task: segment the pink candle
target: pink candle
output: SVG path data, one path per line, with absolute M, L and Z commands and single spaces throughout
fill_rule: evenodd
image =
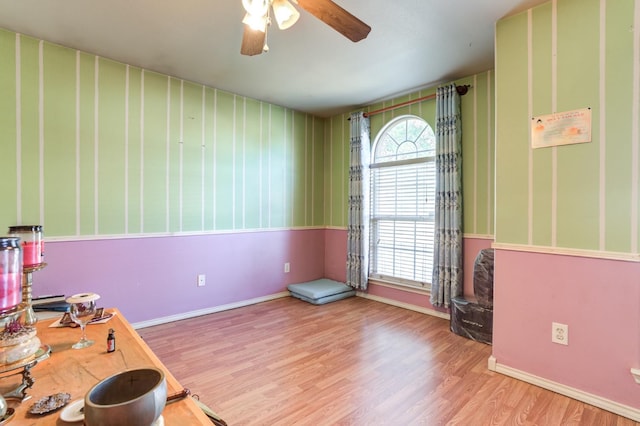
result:
M 7 272 L 3 273 L 0 273 L 0 311 L 3 312 L 12 309 L 20 303 L 22 298 L 21 289 L 21 274 L 17 272 Z
M 19 237 L 23 255 L 23 265 L 29 267 L 37 265 L 43 262 L 44 248 L 42 236 L 42 226 L 38 225 L 19 225 L 15 226 L 9 226 L 9 232 L 10 236 Z
M 40 242 L 28 241 L 22 243 L 23 253 L 23 265 L 28 266 L 32 266 L 41 263 L 41 246 Z

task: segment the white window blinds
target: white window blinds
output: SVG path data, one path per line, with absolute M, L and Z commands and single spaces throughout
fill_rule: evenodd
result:
M 383 167 L 373 167 L 371 177 L 373 198 L 371 220 L 371 240 L 372 268 L 371 275 L 385 279 L 397 279 L 412 285 L 425 286 L 430 282 L 433 258 L 435 171 L 433 157 L 418 159 L 421 161 L 411 164 L 392 165 L 384 162 Z

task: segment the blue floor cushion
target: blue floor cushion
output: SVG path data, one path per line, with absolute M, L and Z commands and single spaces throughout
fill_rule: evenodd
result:
M 287 286 L 292 296 L 310 303 L 318 305 L 350 297 L 355 295 L 356 291 L 352 287 L 340 282 L 324 278 L 303 283 L 291 284 Z

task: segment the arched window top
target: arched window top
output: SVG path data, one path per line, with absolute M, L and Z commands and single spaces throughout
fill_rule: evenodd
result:
M 375 141 L 375 147 L 372 154 L 372 163 L 383 163 L 392 162 L 430 157 L 435 155 L 435 135 L 433 130 L 427 122 L 419 117 L 411 115 L 405 115 L 396 118 L 389 122 L 380 132 Z

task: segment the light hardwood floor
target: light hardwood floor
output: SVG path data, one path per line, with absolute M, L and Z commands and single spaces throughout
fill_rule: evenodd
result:
M 139 330 L 142 337 L 183 385 L 196 394 L 231 426 L 248 425 L 574 425 L 638 425 L 632 421 L 586 404 L 488 370 L 487 362 L 492 347 L 450 333 L 449 321 L 358 297 L 352 298 L 317 307 L 290 297 L 227 311 Z

